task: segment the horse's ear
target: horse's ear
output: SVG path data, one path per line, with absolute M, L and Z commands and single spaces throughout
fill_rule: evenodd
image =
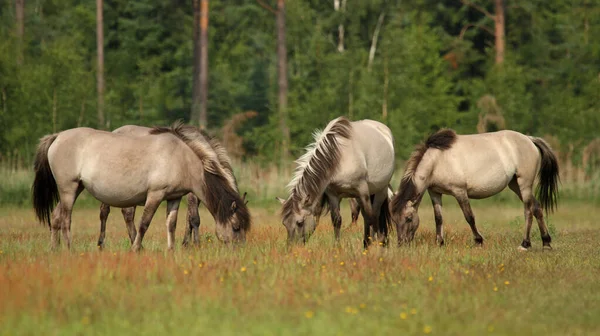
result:
M 242 200 L 244 203 L 244 205 L 247 205 L 248 204 L 248 200 L 246 200 L 246 198 L 247 192 L 244 192 L 242 199 Z
M 279 197 L 276 197 L 276 201 L 277 199 L 282 205 L 285 201 L 285 200 Z
M 237 208 L 237 205 L 235 201 L 233 201 L 231 205 L 231 208 L 232 212 L 236 212 Z

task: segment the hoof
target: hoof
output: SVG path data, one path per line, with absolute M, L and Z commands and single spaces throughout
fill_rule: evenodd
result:
M 551 251 L 553 249 L 550 244 L 544 244 L 542 250 L 545 251 Z
M 444 240 L 442 239 L 440 240 L 436 240 L 437 243 L 439 247 L 443 247 L 445 244 Z
M 483 245 L 483 241 L 484 241 L 482 237 L 476 237 L 474 238 L 475 244 L 478 247 L 482 247 Z
M 522 252 L 526 252 L 530 250 L 529 249 L 522 246 L 518 246 L 518 250 Z
M 99 251 L 102 251 L 104 247 L 102 243 L 98 243 L 97 247 Z
M 530 248 L 531 248 L 531 242 L 528 240 L 523 240 L 521 246 L 523 248 L 526 250 Z

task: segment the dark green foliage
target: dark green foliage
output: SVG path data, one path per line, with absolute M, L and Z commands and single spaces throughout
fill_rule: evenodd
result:
M 493 28 L 493 20 L 456 0 L 412 2 L 389 0 L 347 1 L 345 10 L 334 11 L 333 1 L 286 1 L 291 148 L 295 156 L 311 141 L 311 132 L 340 114 L 355 119 L 368 118 L 385 121 L 395 133 L 398 159 L 405 160 L 416 144 L 441 127 L 452 127 L 460 133 L 475 133 L 480 111 L 476 102 L 484 95 L 494 96 L 508 128 L 538 136 L 555 135 L 563 146 L 575 145 L 575 159 L 581 148 L 598 136 L 600 127 L 600 28 L 600 6 L 596 0 L 520 1 L 506 0 L 506 54 L 503 66 L 494 65 L 494 36 L 475 26 L 461 32 L 469 23 Z M 49 133 L 79 126 L 96 126 L 96 40 L 95 3 L 81 0 L 26 1 L 23 64 L 17 64 L 17 44 L 14 1 L 0 2 L 0 160 L 13 157 L 29 165 L 39 137 Z M 106 90 L 105 111 L 110 130 L 125 124 L 164 125 L 180 118 L 188 121 L 191 109 L 192 65 L 192 5 L 190 1 L 157 0 L 104 0 Z M 219 136 L 218 129 L 234 114 L 251 110 L 259 112 L 237 130 L 243 137 L 247 156 L 274 162 L 279 151 L 275 15 L 252 0 L 211 0 L 209 22 L 209 127 Z M 369 67 L 369 54 L 379 16 L 384 15 L 377 42 L 377 49 Z M 338 51 L 338 26 L 344 26 L 344 52 Z M 493 13 L 492 1 L 474 1 Z M 275 1 L 262 0 L 275 9 Z M 386 104 L 387 118 L 382 115 Z

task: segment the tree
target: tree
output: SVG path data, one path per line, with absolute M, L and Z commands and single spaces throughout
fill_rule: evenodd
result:
M 501 64 L 504 62 L 505 44 L 505 13 L 503 0 L 494 0 L 495 6 L 495 14 L 492 14 L 484 8 L 467 0 L 461 0 L 463 4 L 475 9 L 483 14 L 494 22 L 494 33 L 493 33 L 495 40 L 495 64 Z M 461 39 L 467 29 L 471 27 L 477 27 L 491 33 L 491 30 L 487 27 L 476 24 L 467 24 L 461 32 Z
M 209 0 L 200 0 L 201 5 L 200 12 L 200 78 L 199 82 L 200 90 L 200 113 L 199 118 L 200 124 L 200 128 L 203 129 L 207 128 L 207 114 L 208 92 L 208 30 Z
M 18 40 L 17 57 L 17 65 L 21 65 L 23 61 L 23 49 L 24 41 L 23 43 L 24 35 L 24 22 L 25 0 L 15 0 L 16 24 L 16 35 Z
M 200 0 L 192 0 L 193 8 L 193 23 L 192 28 L 193 34 L 193 72 L 192 95 L 192 105 L 190 117 L 190 122 L 193 124 L 198 124 L 200 119 L 200 69 L 200 28 Z
M 279 89 L 278 100 L 279 118 L 280 128 L 282 135 L 282 160 L 286 160 L 289 156 L 290 133 L 287 125 L 288 113 L 287 109 L 288 97 L 287 63 L 286 33 L 285 14 L 285 7 L 284 0 L 278 0 L 277 13 L 277 35 L 278 83 Z
M 96 0 L 96 21 L 97 25 L 96 29 L 97 37 L 97 121 L 99 129 L 105 129 L 104 102 L 104 44 L 103 21 L 103 0 Z

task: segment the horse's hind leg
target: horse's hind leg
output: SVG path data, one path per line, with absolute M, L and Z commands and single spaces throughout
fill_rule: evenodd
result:
M 351 217 L 352 219 L 351 226 L 354 226 L 357 222 L 360 212 L 360 206 L 356 199 L 350 197 L 349 202 L 351 210 Z
M 56 206 L 52 213 L 52 219 L 50 227 L 51 235 L 51 250 L 57 250 L 60 244 L 60 233 L 64 216 L 62 214 L 62 207 L 60 201 Z
M 531 183 L 526 183 L 522 178 L 514 177 L 509 184 L 509 188 L 516 194 L 523 203 L 524 207 L 525 229 L 525 234 L 522 242 L 519 249 L 526 250 L 530 248 L 531 246 L 530 236 L 533 218 L 533 209 L 535 201 L 532 192 Z
M 154 215 L 164 196 L 164 194 L 159 192 L 154 193 L 149 193 L 147 196 L 145 205 L 141 220 L 139 226 L 139 231 L 132 246 L 132 251 L 137 252 L 141 249 L 142 245 L 142 241 L 145 234 L 149 226 Z
M 199 205 L 199 200 L 194 194 L 190 193 L 187 198 L 188 199 L 187 222 L 186 229 L 183 240 L 182 245 L 188 247 L 193 236 L 194 245 L 197 246 L 199 245 L 199 234 L 200 218 L 198 209 Z
M 374 238 L 374 236 L 376 233 L 374 229 L 376 224 L 375 219 L 373 215 L 373 210 L 371 204 L 370 196 L 368 194 L 365 196 L 361 196 L 359 199 L 361 212 L 363 216 L 364 224 L 364 234 L 363 245 L 366 250 Z
M 340 233 L 342 222 L 342 218 L 340 212 L 340 199 L 336 197 L 324 196 L 329 198 L 330 212 L 331 218 L 334 229 L 334 235 L 336 242 L 339 242 L 340 237 Z
M 444 245 L 443 230 L 442 203 L 442 194 L 435 192 L 431 190 L 428 190 L 432 203 L 434 211 L 434 215 L 436 227 L 436 240 L 439 245 L 442 246 Z
M 384 190 L 379 192 L 372 197 L 372 208 L 373 214 L 375 218 L 375 223 L 377 226 L 377 238 L 379 245 L 387 246 L 388 240 L 388 223 L 386 217 L 385 211 L 389 211 L 389 206 L 386 200 L 388 197 L 387 188 Z M 387 209 L 383 207 L 388 207 Z
M 131 243 L 133 244 L 137 235 L 137 231 L 135 227 L 135 222 L 134 222 L 136 207 L 134 206 L 135 207 L 123 208 L 121 210 L 124 219 L 130 240 Z
M 97 246 L 99 249 L 103 249 L 104 245 L 106 226 L 107 219 L 109 215 L 110 211 L 110 206 L 104 203 L 102 203 L 100 207 L 100 233 L 98 241 Z
M 553 249 L 550 244 L 552 240 L 547 227 L 545 223 L 543 215 L 543 211 L 538 201 L 534 197 L 533 204 L 533 214 L 536 218 L 539 228 L 543 244 L 543 248 Z
M 69 250 L 71 247 L 71 234 L 70 230 L 71 226 L 71 219 L 73 206 L 75 201 L 84 188 L 80 183 L 76 182 L 70 186 L 64 187 L 60 189 L 60 195 L 61 217 L 62 215 L 61 227 L 64 240 L 66 241 L 67 247 Z
M 168 250 L 173 250 L 175 243 L 175 234 L 177 218 L 178 210 L 180 202 L 180 198 L 175 200 L 169 200 L 167 203 L 167 221 L 166 221 L 168 232 Z
M 473 214 L 468 197 L 466 194 L 465 195 L 455 196 L 460 206 L 464 216 L 470 227 L 474 236 L 474 240 L 477 245 L 482 245 L 484 240 L 482 236 L 479 232 L 476 227 L 474 214 Z

